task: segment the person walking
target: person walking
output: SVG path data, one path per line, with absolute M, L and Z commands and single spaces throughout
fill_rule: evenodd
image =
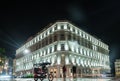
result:
M 62 69 L 63 69 L 63 78 L 67 77 L 66 76 L 66 69 L 65 64 Z

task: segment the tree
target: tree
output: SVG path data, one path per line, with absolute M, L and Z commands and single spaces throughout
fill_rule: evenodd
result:
M 5 49 L 4 48 L 0 48 L 0 58 L 2 56 L 6 56 L 4 55 L 5 53 Z
M 4 62 L 6 58 L 5 53 L 5 49 L 4 48 L 0 48 L 0 66 L 4 65 Z

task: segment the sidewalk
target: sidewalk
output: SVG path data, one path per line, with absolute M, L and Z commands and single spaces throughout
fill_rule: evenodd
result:
M 109 81 L 120 81 L 120 78 L 115 79 L 115 78 Z

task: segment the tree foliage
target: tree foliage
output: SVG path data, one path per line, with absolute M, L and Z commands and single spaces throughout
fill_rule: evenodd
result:
M 0 48 L 0 57 L 5 57 L 5 49 L 4 48 Z
M 4 63 L 6 57 L 5 56 L 5 49 L 4 48 L 0 48 L 0 65 L 1 67 Z

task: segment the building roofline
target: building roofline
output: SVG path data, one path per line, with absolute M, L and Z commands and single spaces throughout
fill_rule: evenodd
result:
M 62 19 L 64 20 L 57 20 L 51 23 L 50 23 L 44 27 L 43 26 L 42 30 L 35 34 L 31 36 L 27 39 L 28 40 L 24 42 L 21 46 L 21 47 L 25 44 L 30 41 L 35 37 L 47 29 L 50 28 L 50 27 L 58 22 L 65 22 L 69 23 L 79 29 L 91 36 L 96 39 L 100 41 L 104 44 L 108 46 L 106 43 L 105 43 L 100 39 L 96 36 L 89 33 L 85 31 L 81 28 L 79 28 L 81 27 L 77 25 L 71 21 L 66 19 Z M 29 41 L 28 39 L 31 37 L 31 39 Z M 19 48 L 18 47 L 18 49 L 19 49 Z

